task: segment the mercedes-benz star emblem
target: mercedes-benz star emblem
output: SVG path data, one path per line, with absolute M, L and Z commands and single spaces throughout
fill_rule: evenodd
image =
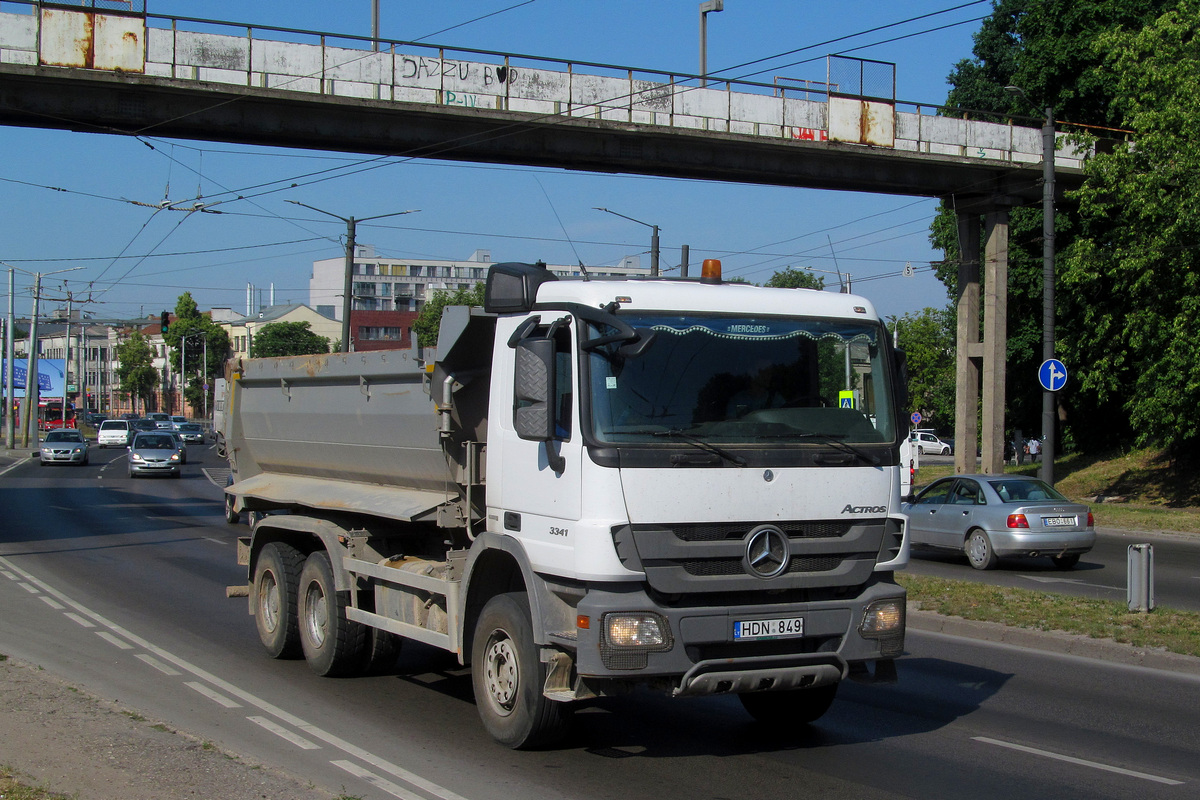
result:
M 787 571 L 790 555 L 789 539 L 781 529 L 771 525 L 764 525 L 753 529 L 747 537 L 745 568 L 751 575 L 763 578 L 773 578 Z

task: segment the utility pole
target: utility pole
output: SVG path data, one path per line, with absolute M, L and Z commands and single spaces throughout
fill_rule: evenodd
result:
M 15 444 L 14 381 L 15 335 L 14 326 L 15 322 L 14 305 L 15 281 L 15 269 L 10 267 L 9 272 L 7 329 L 5 348 L 5 363 L 6 367 L 5 386 L 5 445 L 7 449 L 12 450 Z
M 39 401 L 38 342 L 37 333 L 42 273 L 36 273 L 33 300 L 33 305 L 28 345 L 25 397 L 22 413 L 22 425 L 23 431 L 22 448 L 29 448 L 32 427 L 32 438 L 37 442 L 38 436 L 36 429 Z
M 642 225 L 652 229 L 651 248 L 651 260 L 650 277 L 659 277 L 660 247 L 659 235 L 660 229 L 658 225 L 645 222 L 611 210 L 603 207 L 593 207 L 594 209 L 615 215 Z
M 699 4 L 700 36 L 700 61 L 701 87 L 707 87 L 707 15 L 710 13 L 723 11 L 723 0 L 707 0 Z
M 350 352 L 350 315 L 352 308 L 353 265 L 356 242 L 356 225 L 360 222 L 413 213 L 420 210 L 408 210 L 358 219 L 354 217 L 344 217 L 295 200 L 287 200 L 289 202 L 343 221 L 347 226 L 347 232 L 345 254 L 343 305 L 341 340 L 341 352 Z
M 71 366 L 71 355 L 70 338 L 72 305 L 73 295 L 68 289 L 67 294 L 67 307 L 66 324 L 64 334 L 64 374 L 63 378 L 61 415 L 62 427 L 66 427 L 66 414 Z

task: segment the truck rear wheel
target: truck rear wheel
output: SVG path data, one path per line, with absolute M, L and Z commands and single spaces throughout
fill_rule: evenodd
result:
M 235 507 L 235 497 L 231 494 L 225 492 L 224 499 L 224 515 L 225 519 L 228 524 L 237 524 L 240 518 L 240 514 Z
M 271 542 L 264 546 L 257 559 L 253 585 L 255 623 L 261 640 L 269 655 L 274 658 L 297 658 L 301 653 L 297 607 L 297 593 L 304 557 L 296 548 L 281 542 Z
M 548 745 L 562 738 L 569 724 L 570 708 L 567 704 L 553 701 L 544 696 L 543 687 L 547 672 L 539 657 L 533 634 L 528 598 L 523 592 L 495 596 L 485 605 L 475 627 L 472 651 L 472 682 L 478 710 L 485 728 L 497 741 L 513 749 L 529 749 Z
M 297 596 L 300 639 L 304 655 L 311 669 L 318 675 L 333 677 L 346 676 L 362 670 L 368 628 L 346 618 L 347 595 L 336 590 L 329 555 L 322 549 L 309 555 L 301 572 Z
M 774 728 L 787 729 L 793 728 L 798 724 L 807 724 L 815 721 L 826 713 L 834 701 L 838 687 L 837 683 L 817 687 L 802 689 L 748 693 L 740 694 L 739 699 L 747 712 L 759 722 Z

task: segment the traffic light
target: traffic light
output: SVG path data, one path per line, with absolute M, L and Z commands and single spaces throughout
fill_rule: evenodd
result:
M 161 313 L 161 332 L 165 334 L 168 332 L 169 324 L 169 314 L 166 310 Z

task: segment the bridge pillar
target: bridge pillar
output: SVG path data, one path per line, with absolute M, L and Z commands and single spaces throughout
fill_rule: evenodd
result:
M 957 301 L 955 439 L 955 472 L 1002 473 L 1004 465 L 1007 329 L 1009 212 L 1006 206 L 992 204 L 984 213 L 983 273 L 981 302 L 981 239 L 979 207 L 958 211 L 956 215 L 960 248 Z M 980 464 L 976 462 L 975 442 L 980 441 Z M 982 413 L 980 406 L 982 386 Z
M 984 301 L 981 454 L 980 472 L 994 474 L 1003 473 L 1006 383 L 1009 211 L 1005 208 L 989 211 L 985 216 L 986 239 L 984 273 Z
M 980 263 L 979 259 L 980 233 L 977 213 L 959 211 L 956 215 L 960 254 L 957 283 L 956 316 L 957 323 L 956 350 L 955 453 L 955 472 L 968 473 L 975 471 L 974 444 L 978 436 L 978 411 L 981 364 L 983 352 L 980 340 Z

